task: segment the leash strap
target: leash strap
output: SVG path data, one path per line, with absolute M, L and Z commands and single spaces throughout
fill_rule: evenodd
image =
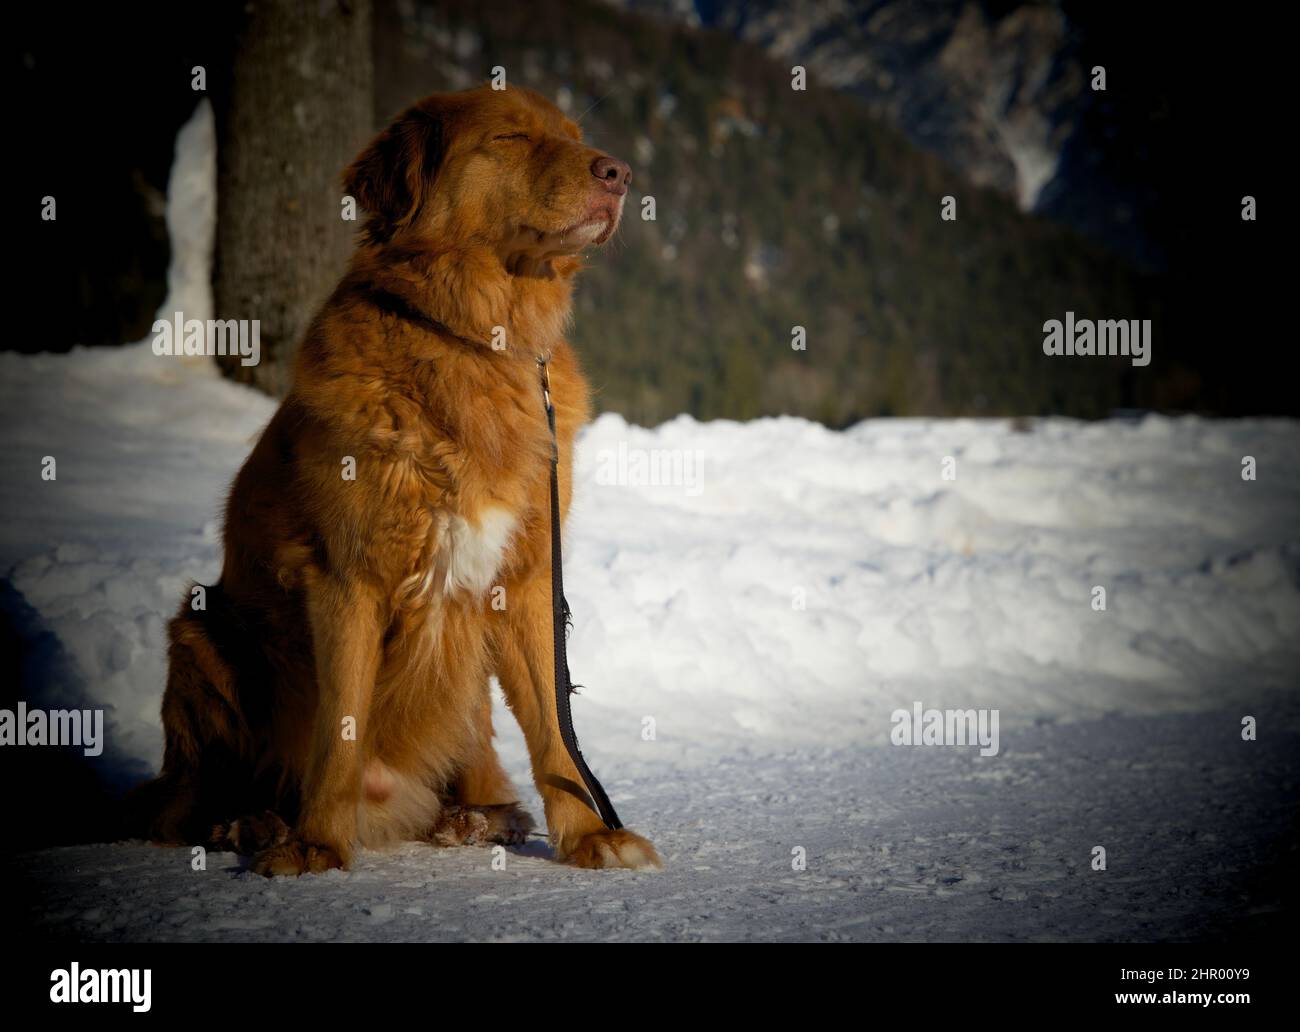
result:
M 551 400 L 547 360 L 539 356 L 538 361 L 542 393 L 552 445 L 550 480 L 551 562 L 556 710 L 561 738 L 603 821 L 612 830 L 624 827 L 604 789 L 582 756 L 573 725 L 569 696 L 574 690 L 567 661 L 566 632 L 571 616 L 563 587 L 558 468 L 559 455 L 554 408 Z

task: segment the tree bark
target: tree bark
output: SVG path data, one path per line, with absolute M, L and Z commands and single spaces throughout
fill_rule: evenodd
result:
M 373 132 L 373 74 L 370 0 L 254 0 L 231 8 L 236 27 L 233 60 L 220 81 L 210 83 L 218 136 L 217 221 L 214 266 L 214 298 L 217 318 L 260 320 L 261 361 L 255 366 L 243 366 L 238 356 L 217 358 L 225 374 L 281 396 L 289 387 L 293 353 L 315 312 L 341 276 L 353 246 L 356 223 L 342 220 L 342 172 Z

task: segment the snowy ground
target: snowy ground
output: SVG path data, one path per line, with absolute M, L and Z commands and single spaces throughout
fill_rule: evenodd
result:
M 1277 865 L 1294 857 L 1300 698 L 1300 426 L 1290 422 L 1150 418 L 1089 424 L 1047 419 L 1020 433 L 1003 421 L 880 420 L 837 433 L 797 419 L 701 424 L 684 417 L 650 430 L 604 415 L 580 439 L 577 498 L 566 538 L 566 583 L 577 623 L 570 645 L 582 746 L 628 823 L 656 841 L 669 865 L 661 875 L 574 871 L 549 862 L 541 839 L 493 871 L 487 851 L 416 848 L 363 856 L 353 871 L 272 884 L 240 872 L 234 856 L 215 856 L 197 873 L 185 853 L 124 844 L 45 849 L 18 858 L 37 932 L 84 939 L 489 938 L 1167 939 L 1243 936 L 1278 922 L 1293 896 Z M 218 514 L 226 487 L 274 405 L 189 360 L 158 357 L 140 346 L 59 356 L 0 355 L 6 446 L 0 453 L 0 602 L 28 652 L 22 691 L 30 704 L 107 706 L 109 746 L 92 764 L 101 781 L 119 786 L 158 764 L 161 748 L 158 707 L 164 676 L 164 625 L 189 579 L 211 583 L 220 568 Z M 169 212 L 179 253 L 168 310 L 205 317 L 211 128 L 201 118 L 185 129 Z M 892 711 L 925 707 L 997 709 L 1002 740 L 996 757 L 965 747 L 891 746 Z M 607 475 L 621 454 L 631 470 L 654 450 L 684 461 L 682 482 L 656 486 Z M 520 733 L 503 710 L 497 721 L 507 764 L 534 805 Z M 1258 718 L 1259 741 L 1241 741 L 1242 716 Z M 1095 845 L 1107 848 L 1107 871 L 1090 869 Z M 43 457 L 57 458 L 57 480 L 41 479 Z M 1242 457 L 1254 456 L 1259 478 L 1242 480 Z M 806 850 L 807 870 L 792 870 L 795 848 Z M 1096 586 L 1106 588 L 1106 610 L 1092 608 Z
M 38 888 L 29 916 L 38 937 L 99 941 L 373 941 L 512 940 L 1221 941 L 1254 944 L 1293 925 L 1296 837 L 1277 841 L 1294 815 L 1300 740 L 1294 718 L 1248 749 L 1237 739 L 1235 710 L 1194 716 L 1110 717 L 1069 724 L 1048 723 L 1010 735 L 996 767 L 961 750 L 814 749 L 724 753 L 693 769 L 689 779 L 669 764 L 648 777 L 624 777 L 611 759 L 602 763 L 619 804 L 654 836 L 669 865 L 661 874 L 566 869 L 548 860 L 541 840 L 511 854 L 503 871 L 493 869 L 488 851 L 409 845 L 392 854 L 364 854 L 352 870 L 273 883 L 245 871 L 234 854 L 211 855 L 207 872 L 191 872 L 188 852 L 140 845 L 99 845 L 46 850 L 21 857 L 19 876 Z M 1090 870 L 1091 848 L 1108 847 L 1108 870 Z M 791 849 L 806 848 L 807 870 L 791 870 Z

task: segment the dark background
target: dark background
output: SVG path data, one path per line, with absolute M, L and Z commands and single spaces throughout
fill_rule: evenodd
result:
M 705 418 L 797 413 L 838 426 L 878 414 L 1104 416 L 1122 408 L 1215 414 L 1297 413 L 1284 365 L 1282 190 L 1284 31 L 1269 7 L 1245 3 L 1209 19 L 1180 4 L 853 3 L 843 21 L 812 33 L 795 56 L 774 54 L 766 37 L 809 16 L 804 3 L 697 3 L 691 18 L 656 0 L 396 3 L 345 6 L 346 18 L 368 17 L 373 86 L 371 123 L 335 135 L 357 142 L 422 93 L 483 82 L 494 65 L 551 96 L 566 89 L 591 141 L 631 161 L 637 175 L 620 239 L 583 275 L 573 335 L 605 407 L 650 424 L 684 411 Z M 28 7 L 10 16 L 11 68 L 16 74 L 18 206 L 15 327 L 2 346 L 27 351 L 113 345 L 143 339 L 165 294 L 168 248 L 162 205 L 177 131 L 196 106 L 189 70 L 205 65 L 223 153 L 234 153 L 228 82 L 246 54 L 240 36 L 267 5 L 214 3 L 191 9 L 148 3 L 58 17 Z M 988 126 L 987 96 L 1005 96 L 1007 117 L 1037 112 L 1052 126 L 1058 169 L 1031 212 L 1019 210 Z M 1044 358 L 1041 324 L 1070 308 L 1081 318 L 1152 318 L 1154 361 L 1143 369 L 1122 358 Z M 238 255 L 249 271 L 293 265 L 291 221 L 318 211 L 337 221 L 338 186 L 263 218 Z M 865 53 L 889 75 L 796 93 L 789 89 L 789 65 L 804 60 L 814 81 L 839 69 L 819 48 L 837 41 L 848 54 Z M 272 373 L 292 349 L 303 316 L 291 313 L 270 343 Z M 332 182 L 352 154 L 350 142 L 318 157 Z M 325 297 L 340 258 L 301 287 L 308 299 Z M 58 223 L 38 219 L 39 197 L 58 197 Z M 636 218 L 642 193 L 657 197 L 657 222 Z M 1107 93 L 1086 88 L 1093 64 L 1107 67 Z M 790 326 L 807 327 L 808 353 L 790 351 Z M 939 221 L 940 197 L 957 197 L 958 222 Z M 293 191 L 291 177 L 261 179 L 258 191 Z M 1257 197 L 1259 221 L 1240 220 L 1242 195 Z M 1040 68 L 1051 69 L 1043 97 L 1027 86 Z M 283 391 L 284 377 L 268 375 L 260 386 Z M 231 218 L 233 192 L 220 200 L 222 220 Z M 317 75 L 358 74 L 324 64 Z

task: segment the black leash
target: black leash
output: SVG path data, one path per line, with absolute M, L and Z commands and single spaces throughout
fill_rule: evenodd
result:
M 623 827 L 604 789 L 582 756 L 573 725 L 569 697 L 574 690 L 567 661 L 566 632 L 571 616 L 563 588 L 559 492 L 558 487 L 558 443 L 556 435 L 555 413 L 550 394 L 547 360 L 538 356 L 542 394 L 552 443 L 550 478 L 551 557 L 556 709 L 561 738 L 603 821 L 611 830 Z

